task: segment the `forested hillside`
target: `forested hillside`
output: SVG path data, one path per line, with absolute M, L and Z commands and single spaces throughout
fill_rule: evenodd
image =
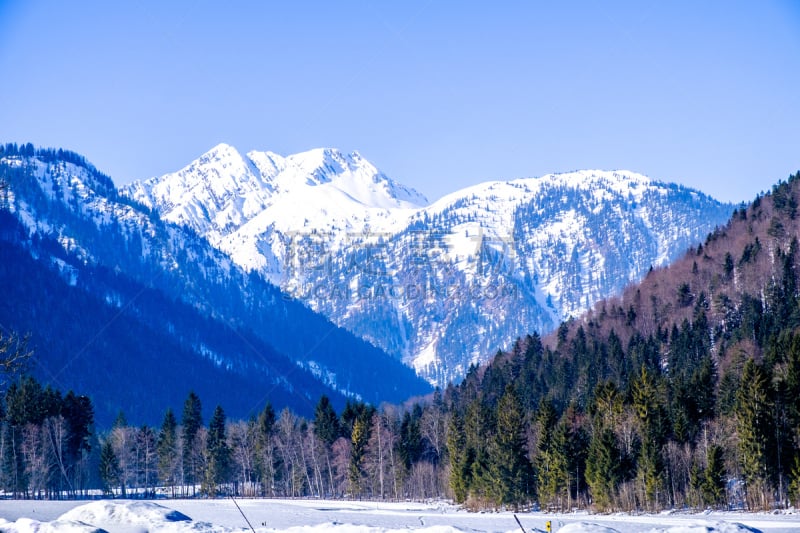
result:
M 27 370 L 54 387 L 87 391 L 97 403 L 98 425 L 107 429 L 120 411 L 127 412 L 133 421 L 156 423 L 167 406 L 178 406 L 190 389 L 218 402 L 225 398 L 229 411 L 243 417 L 260 409 L 257 400 L 265 396 L 300 413 L 311 414 L 314 400 L 320 394 L 330 394 L 340 406 L 346 400 L 333 390 L 320 384 L 314 377 L 248 331 L 234 328 L 205 316 L 197 310 L 119 272 L 84 263 L 65 251 L 57 241 L 44 236 L 28 241 L 25 230 L 14 217 L 0 210 L 0 286 L 3 296 L 0 306 L 0 324 L 4 329 L 30 334 L 30 348 L 35 355 Z M 195 346 L 204 346 L 207 354 L 224 353 L 232 359 L 226 366 L 210 357 L 197 357 Z M 282 385 L 287 379 L 283 376 L 291 376 L 291 386 Z M 246 374 L 257 372 L 260 379 L 254 379 Z M 48 257 L 47 264 L 33 257 Z M 268 370 L 259 367 L 266 360 Z
M 445 398 L 451 417 L 448 433 L 450 480 L 456 499 L 480 506 L 538 501 L 541 506 L 561 508 L 590 504 L 599 509 L 660 509 L 677 506 L 718 507 L 741 504 L 752 510 L 797 503 L 800 494 L 800 305 L 798 289 L 798 255 L 800 174 L 796 174 L 747 207 L 736 211 L 731 221 L 671 266 L 651 271 L 641 284 L 629 287 L 622 296 L 603 301 L 582 318 L 566 323 L 543 341 L 534 334 L 518 341 L 511 353 L 499 354 L 487 368 L 474 369 L 462 385 L 448 390 Z

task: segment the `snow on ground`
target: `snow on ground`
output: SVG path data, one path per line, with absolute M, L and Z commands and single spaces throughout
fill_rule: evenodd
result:
M 48 533 L 52 532 L 87 533 L 106 531 L 113 533 L 247 533 L 250 529 L 242 512 L 257 533 L 426 533 L 520 532 L 513 513 L 469 513 L 444 503 L 413 503 L 357 502 L 314 500 L 237 500 L 241 513 L 232 500 L 165 500 L 151 501 L 105 500 L 87 503 L 82 501 L 0 501 L 0 531 L 11 533 Z M 522 513 L 517 514 L 527 533 L 546 532 L 546 523 L 550 521 L 553 533 L 748 533 L 756 531 L 767 533 L 786 533 L 800 530 L 800 514 L 758 514 L 713 512 L 693 515 L 669 513 L 654 515 L 613 515 Z

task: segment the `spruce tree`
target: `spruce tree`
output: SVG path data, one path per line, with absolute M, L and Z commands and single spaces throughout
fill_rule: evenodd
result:
M 569 464 L 568 455 L 569 451 L 568 430 L 566 423 L 562 420 L 552 431 L 552 435 L 548 438 L 545 448 L 540 451 L 537 457 L 537 485 L 539 501 L 542 505 L 553 506 L 560 510 L 564 510 L 569 488 Z
M 112 444 L 111 439 L 106 439 L 103 443 L 101 447 L 99 470 L 100 478 L 103 485 L 104 494 L 113 494 L 113 488 L 120 483 L 120 468 L 119 461 Z
M 639 374 L 632 387 L 633 406 L 642 427 L 641 447 L 637 463 L 637 481 L 644 495 L 644 505 L 651 510 L 655 509 L 658 505 L 659 496 L 663 491 L 662 460 L 660 451 L 663 443 L 668 418 L 666 413 L 664 393 L 662 388 L 651 371 L 643 365 Z
M 496 505 L 511 505 L 516 510 L 529 499 L 532 486 L 531 466 L 527 456 L 526 426 L 520 401 L 512 386 L 508 385 L 497 405 L 496 414 L 496 430 L 490 441 L 488 480 L 488 494 Z
M 123 411 L 120 410 L 117 415 L 113 424 L 112 423 L 112 428 L 121 428 L 128 427 L 128 422 L 126 416 Z
M 707 458 L 707 464 L 702 477 L 701 488 L 703 500 L 707 503 L 716 507 L 724 504 L 726 496 L 725 488 L 726 486 L 726 471 L 724 463 L 722 448 L 715 445 L 708 447 Z
M 183 442 L 182 459 L 182 466 L 184 479 L 184 483 L 192 487 L 193 493 L 195 485 L 199 480 L 200 456 L 200 450 L 198 450 L 197 435 L 202 425 L 201 404 L 199 397 L 191 390 L 185 402 L 181 421 L 182 425 L 182 438 Z
M 138 473 L 138 484 L 145 489 L 145 494 L 151 493 L 155 494 L 155 487 L 157 483 L 158 461 L 157 446 L 157 437 L 153 429 L 146 425 L 135 431 L 134 441 L 134 445 L 138 459 L 139 472 Z
M 276 416 L 273 408 L 270 403 L 267 403 L 256 421 L 256 470 L 261 480 L 262 492 L 262 496 L 273 495 L 273 491 L 277 468 L 273 441 L 274 429 L 276 421 Z
M 495 412 L 488 409 L 483 403 L 480 398 L 476 397 L 467 404 L 464 420 L 464 432 L 466 440 L 467 462 L 465 466 L 469 468 L 467 500 L 486 501 L 488 492 L 488 485 L 487 481 L 490 477 L 489 468 L 489 456 L 490 438 L 495 431 Z
M 351 438 L 351 451 L 348 475 L 352 495 L 360 495 L 363 489 L 363 475 L 362 468 L 369 436 L 368 422 L 357 416 L 353 423 Z
M 314 428 L 315 435 L 324 443 L 328 446 L 331 446 L 335 440 L 339 437 L 340 433 L 339 419 L 327 396 L 322 395 L 315 409 Z
M 637 482 L 644 496 L 644 502 L 642 502 L 648 511 L 653 511 L 659 506 L 659 497 L 663 492 L 662 463 L 659 451 L 656 447 L 653 438 L 649 436 L 644 436 L 637 463 Z
M 413 412 L 406 411 L 403 416 L 400 427 L 400 432 L 398 446 L 398 454 L 407 474 L 410 472 L 412 467 L 419 459 L 422 453 L 422 437 L 420 429 L 420 424 L 421 410 L 417 404 Z
M 464 503 L 467 497 L 468 491 L 471 481 L 471 468 L 470 451 L 467 447 L 463 418 L 457 413 L 453 413 L 448 426 L 447 435 L 447 443 L 448 455 L 450 462 L 450 474 L 449 481 L 456 503 Z
M 6 492 L 11 494 L 13 499 L 17 499 L 24 495 L 27 485 L 27 478 L 23 455 L 21 450 L 22 440 L 21 430 L 14 425 L 4 422 L 2 425 L 2 437 L 0 441 L 2 445 L 2 475 L 4 482 L 3 487 Z
M 591 438 L 586 463 L 586 479 L 593 502 L 600 510 L 607 510 L 612 507 L 620 479 L 621 456 L 614 433 L 609 428 L 597 427 Z
M 225 415 L 222 407 L 218 405 L 215 409 L 209 424 L 208 436 L 205 449 L 206 458 L 205 483 L 204 481 L 205 492 L 212 497 L 216 495 L 219 485 L 227 482 L 230 464 L 230 449 L 227 442 L 225 427 Z
M 177 422 L 172 410 L 167 408 L 159 433 L 157 443 L 158 469 L 158 473 L 161 483 L 171 488 L 172 496 L 175 496 L 174 489 L 177 481 L 176 477 L 176 466 L 178 462 L 177 431 Z
M 790 501 L 795 507 L 800 507 L 800 452 L 794 456 L 794 458 L 791 466 L 790 475 L 790 480 L 788 489 Z
M 741 386 L 736 393 L 735 409 L 738 444 L 739 465 L 744 478 L 748 502 L 751 507 L 767 508 L 770 474 L 770 454 L 774 451 L 773 438 L 774 432 L 772 416 L 772 404 L 769 392 L 770 377 L 763 367 L 759 365 L 751 358 L 745 363 L 742 375 Z

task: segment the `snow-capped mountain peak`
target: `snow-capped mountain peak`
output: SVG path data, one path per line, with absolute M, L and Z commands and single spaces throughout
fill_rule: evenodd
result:
M 250 152 L 248 155 L 257 167 L 272 177 L 277 189 L 284 193 L 293 192 L 304 187 L 326 186 L 343 192 L 365 207 L 389 209 L 396 208 L 422 207 L 428 203 L 424 196 L 393 181 L 357 152 L 347 154 L 333 148 L 318 148 L 281 158 L 270 152 Z
M 318 148 L 312 150 L 288 156 L 287 161 L 296 168 L 298 174 L 306 176 L 306 184 L 312 186 L 330 182 L 333 177 L 342 174 L 345 170 L 352 172 L 354 169 L 347 157 L 339 151 L 331 148 Z
M 224 237 L 238 230 L 266 210 L 301 221 L 301 228 L 315 227 L 321 229 L 332 223 L 338 223 L 346 227 L 362 227 L 369 218 L 386 218 L 386 213 L 369 213 L 375 210 L 412 209 L 428 204 L 424 196 L 391 180 L 358 153 L 345 154 L 336 149 L 320 148 L 284 157 L 269 151 L 251 151 L 244 157 L 231 145 L 219 144 L 179 171 L 161 177 L 133 183 L 123 189 L 124 193 L 159 211 L 166 220 L 188 226 L 217 243 Z
M 584 170 L 509 181 L 492 181 L 468 187 L 429 204 L 421 194 L 390 179 L 361 155 L 324 147 L 284 157 L 270 152 L 251 152 L 244 158 L 229 146 L 219 146 L 185 169 L 159 179 L 148 189 L 157 193 L 151 201 L 166 219 L 187 223 L 244 268 L 257 271 L 333 321 L 399 357 L 439 386 L 463 375 L 470 363 L 482 360 L 520 335 L 532 331 L 547 332 L 568 316 L 574 316 L 643 275 L 651 265 L 662 264 L 701 238 L 727 217 L 731 208 L 688 188 L 662 183 L 631 171 Z M 204 186 L 184 187 L 185 197 L 162 199 L 161 189 L 199 180 Z M 134 184 L 128 190 L 135 198 L 142 192 Z M 207 185 L 226 182 L 225 191 Z

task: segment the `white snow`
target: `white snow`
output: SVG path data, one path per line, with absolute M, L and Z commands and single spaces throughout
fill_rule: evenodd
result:
M 517 259 L 510 255 L 514 226 L 514 213 L 518 206 L 536 199 L 545 188 L 590 190 L 600 209 L 602 202 L 620 194 L 638 203 L 648 190 L 659 190 L 660 184 L 643 175 L 625 170 L 586 170 L 506 181 L 490 181 L 456 191 L 429 205 L 423 195 L 390 179 L 357 152 L 346 154 L 332 148 L 319 148 L 284 157 L 269 151 L 250 151 L 245 157 L 230 145 L 220 144 L 178 172 L 129 185 L 122 192 L 158 210 L 163 218 L 192 227 L 246 270 L 258 270 L 274 283 L 297 296 L 297 290 L 304 286 L 302 269 L 292 268 L 298 243 L 314 241 L 321 243 L 311 251 L 320 260 L 360 239 L 371 243 L 382 237 L 387 240 L 421 221 L 440 220 L 435 230 L 443 232 L 444 246 L 439 255 L 466 276 L 466 282 L 473 282 L 477 265 L 475 259 L 482 242 L 500 253 L 509 262 Z M 530 238 L 539 255 L 530 260 L 539 263 L 552 240 L 567 244 L 567 258 L 580 238 L 583 221 L 573 212 L 565 212 L 562 218 L 542 224 Z M 562 278 L 543 276 L 536 291 L 553 295 L 553 301 L 561 303 Z M 421 345 L 414 347 L 411 358 L 425 364 L 430 358 Z M 581 313 L 586 304 L 560 309 L 561 318 Z M 346 304 L 342 313 L 329 317 L 338 322 L 350 315 Z M 602 269 L 602 253 L 591 254 Z M 315 310 L 321 310 L 316 299 L 307 302 Z M 393 265 L 395 273 L 404 266 Z
M 259 270 L 276 284 L 282 284 L 287 251 L 282 241 L 288 236 L 319 234 L 327 236 L 326 245 L 336 249 L 350 237 L 370 233 L 378 235 L 399 230 L 410 215 L 429 202 L 423 195 L 390 179 L 356 152 L 345 154 L 335 149 L 321 148 L 284 157 L 274 153 L 253 151 L 244 156 L 231 146 L 220 144 L 178 172 L 128 185 L 122 192 L 158 211 L 165 220 L 189 226 L 232 257 L 242 268 Z
M 10 533 L 35 532 L 95 532 L 103 530 L 111 532 L 210 533 L 246 533 L 250 530 L 245 517 L 257 533 L 397 533 L 403 532 L 446 533 L 488 531 L 516 533 L 520 531 L 512 512 L 486 513 L 468 513 L 444 502 L 417 503 L 355 502 L 347 501 L 247 499 L 237 500 L 241 513 L 232 500 L 170 500 L 148 501 L 106 500 L 87 503 L 79 501 L 0 501 L 0 530 Z M 745 533 L 762 530 L 768 533 L 782 533 L 800 529 L 800 516 L 793 514 L 774 515 L 735 513 L 708 513 L 701 515 L 662 514 L 658 515 L 592 515 L 585 513 L 551 514 L 523 512 L 516 514 L 527 532 L 543 532 L 549 520 L 553 533 Z
M 419 374 L 430 366 L 436 364 L 438 360 L 436 356 L 436 348 L 437 340 L 433 340 L 418 352 L 410 362 L 410 364 Z
M 573 522 L 557 530 L 562 533 L 620 533 L 615 529 L 588 522 Z

